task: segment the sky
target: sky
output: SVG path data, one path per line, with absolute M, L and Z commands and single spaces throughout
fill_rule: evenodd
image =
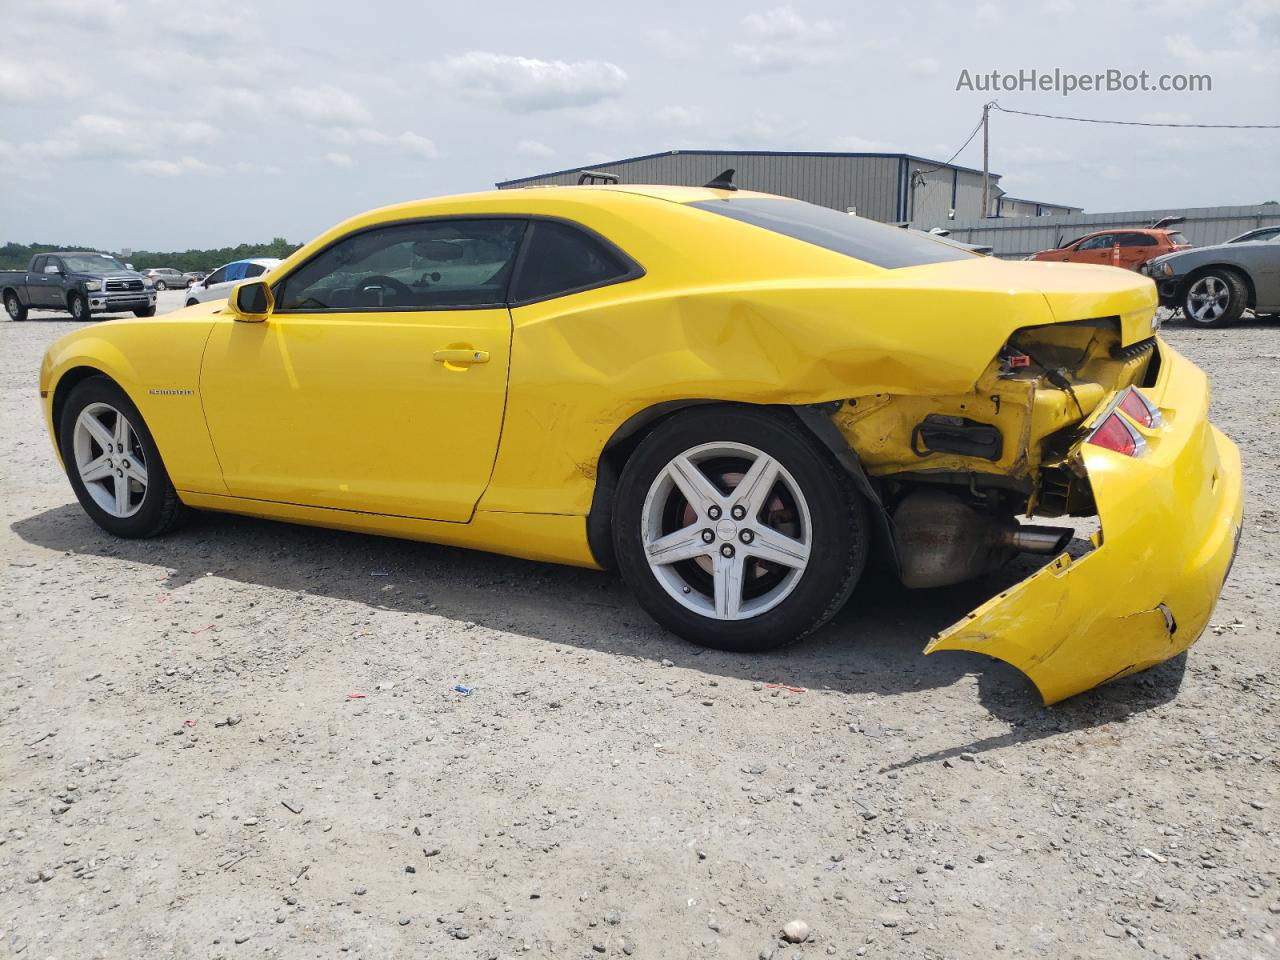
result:
M 1280 0 L 1184 0 L 884 3 L 752 0 L 539 3 L 366 0 L 358 4 L 289 0 L 183 3 L 148 0 L 0 0 L 5 41 L 0 58 L 0 241 L 90 244 L 111 249 L 187 249 L 283 238 L 302 242 L 363 209 L 408 199 L 491 188 L 496 180 L 678 148 L 907 152 L 945 161 L 966 140 L 988 99 L 1019 110 L 1149 122 L 1280 123 Z M 1009 194 L 1104 211 L 1280 201 L 1280 130 L 1190 130 L 1080 124 L 995 113 L 991 125 L 991 167 Z M 1082 92 L 957 90 L 962 75 L 1056 69 L 1081 75 L 1105 71 L 1209 74 L 1213 89 L 1195 92 Z M 981 167 L 981 136 L 955 162 Z

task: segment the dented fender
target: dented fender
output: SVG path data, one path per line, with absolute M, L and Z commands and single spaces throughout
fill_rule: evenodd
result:
M 1082 443 L 1073 454 L 1092 487 L 1101 528 L 1092 551 L 1075 560 L 1064 553 L 1027 579 L 991 599 L 933 639 L 925 653 L 962 649 L 1006 661 L 1030 677 L 1047 705 L 1172 658 L 1192 646 L 1206 627 L 1234 556 L 1242 521 L 1243 494 L 1240 456 L 1234 444 L 1208 421 L 1208 386 L 1204 374 L 1161 341 L 1161 374 L 1147 396 L 1160 407 L 1165 423 L 1143 433 L 1149 446 L 1145 455 L 1136 459 L 1096 446 Z

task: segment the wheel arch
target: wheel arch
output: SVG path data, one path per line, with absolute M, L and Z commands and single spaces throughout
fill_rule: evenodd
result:
M 1213 262 L 1196 267 L 1184 278 L 1179 287 L 1178 295 L 1179 305 L 1184 302 L 1191 285 L 1202 276 L 1212 271 L 1229 272 L 1239 277 L 1245 285 L 1247 296 L 1246 307 L 1253 308 L 1256 304 L 1256 291 L 1253 279 L 1248 271 L 1235 264 L 1224 262 Z
M 102 376 L 124 391 L 123 386 L 103 370 L 87 365 L 80 365 L 69 368 L 61 375 L 54 387 L 51 406 L 52 427 L 55 444 L 61 446 L 61 426 L 62 414 L 70 394 L 79 383 L 96 376 Z
M 718 406 L 738 408 L 759 408 L 787 411 L 795 417 L 798 425 L 834 457 L 836 461 L 852 478 L 856 487 L 867 500 L 875 528 L 877 547 L 888 550 L 896 568 L 896 554 L 889 516 L 877 491 L 862 467 L 860 460 L 831 420 L 831 404 L 801 406 L 763 405 L 712 399 L 687 399 L 656 404 L 630 417 L 619 426 L 604 446 L 598 459 L 592 500 L 586 523 L 588 545 L 597 563 L 606 570 L 616 568 L 611 529 L 616 489 L 625 465 L 641 442 L 664 422 L 683 410 L 703 406 Z

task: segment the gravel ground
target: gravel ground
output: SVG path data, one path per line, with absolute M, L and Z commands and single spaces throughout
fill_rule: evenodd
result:
M 111 540 L 84 517 L 53 460 L 39 413 L 34 377 L 44 346 L 74 325 L 53 316 L 0 325 L 0 572 L 0 957 L 89 957 L 806 957 L 1278 957 L 1280 925 L 1276 636 L 1279 348 L 1275 326 L 1253 320 L 1219 333 L 1168 327 L 1167 336 L 1213 376 L 1216 418 L 1243 448 L 1249 499 L 1243 545 L 1209 633 L 1186 658 L 1045 710 L 1020 674 L 980 655 L 919 656 L 927 637 L 997 589 L 994 580 L 916 594 L 882 582 L 865 585 L 833 625 L 784 655 L 746 656 L 702 652 L 656 629 L 612 576 L 438 547 L 209 514 L 161 541 Z M 781 942 L 782 925 L 797 919 L 809 927 L 805 943 Z

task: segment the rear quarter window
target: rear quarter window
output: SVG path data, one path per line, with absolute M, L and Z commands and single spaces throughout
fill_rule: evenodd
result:
M 888 269 L 975 258 L 980 255 L 943 242 L 921 232 L 902 229 L 801 201 L 782 198 L 731 198 L 692 202 L 689 206 L 733 219 Z

